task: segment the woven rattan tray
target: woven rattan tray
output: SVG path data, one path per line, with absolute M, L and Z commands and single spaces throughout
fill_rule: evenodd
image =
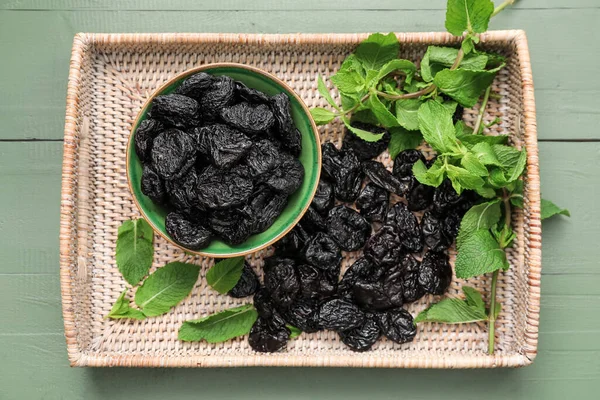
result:
M 195 66 L 215 62 L 235 62 L 249 64 L 273 73 L 291 86 L 309 106 L 326 105 L 317 93 L 317 75 L 330 76 L 366 34 L 265 35 L 211 34 L 80 34 L 75 37 L 69 74 L 62 183 L 60 241 L 60 267 L 64 323 L 70 363 L 75 366 L 167 366 L 190 367 L 243 366 L 327 366 L 451 368 L 512 367 L 530 365 L 537 351 L 541 262 L 541 226 L 539 216 L 539 179 L 534 97 L 528 49 L 524 33 L 520 31 L 501 31 L 483 34 L 481 47 L 501 53 L 508 57 L 507 67 L 499 73 L 492 87 L 502 98 L 490 100 L 487 110 L 489 119 L 499 116 L 503 123 L 488 130 L 487 134 L 511 133 L 512 144 L 528 149 L 524 209 L 515 213 L 512 219 L 519 239 L 508 255 L 512 267 L 498 280 L 498 298 L 503 307 L 497 323 L 496 354 L 487 356 L 487 330 L 484 325 L 472 324 L 455 325 L 421 324 L 415 342 L 399 345 L 383 339 L 368 353 L 354 353 L 346 348 L 332 332 L 304 334 L 289 343 L 287 351 L 275 354 L 259 354 L 250 350 L 245 337 L 219 344 L 184 343 L 177 340 L 177 331 L 183 320 L 195 318 L 245 302 L 215 293 L 200 279 L 190 296 L 168 314 L 142 321 L 103 319 L 126 284 L 116 267 L 114 257 L 117 229 L 123 220 L 139 216 L 128 189 L 125 171 L 125 147 L 134 117 L 152 91 L 175 74 Z M 418 61 L 429 44 L 453 44 L 457 39 L 444 33 L 397 34 L 401 44 L 401 57 Z M 202 276 L 213 260 L 190 257 L 157 235 L 154 268 L 174 260 L 202 263 Z M 332 124 L 321 128 L 322 140 L 341 140 L 342 125 Z M 415 314 L 437 298 L 429 296 L 409 306 L 409 311 Z M 491 277 L 469 280 L 468 284 L 483 289 L 489 288 Z M 249 258 L 258 271 L 268 248 Z M 458 294 L 463 281 L 455 280 L 449 294 Z M 352 263 L 358 254 L 347 253 L 343 268 Z M 465 120 L 473 122 L 476 110 L 466 111 Z M 385 154 L 380 158 L 389 165 L 389 157 Z

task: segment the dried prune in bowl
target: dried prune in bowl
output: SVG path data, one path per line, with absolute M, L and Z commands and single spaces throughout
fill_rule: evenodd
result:
M 253 192 L 253 186 L 252 181 L 235 174 L 234 172 L 221 170 L 213 167 L 209 167 L 198 177 L 197 192 L 197 204 L 204 209 L 219 210 L 239 206 L 244 204 L 249 199 Z
M 213 165 L 220 168 L 229 168 L 239 161 L 250 149 L 252 145 L 252 141 L 247 136 L 241 132 L 224 124 L 214 124 L 195 129 L 194 133 L 199 142 L 198 145 L 199 151 L 204 154 Z
M 199 105 L 197 101 L 189 97 L 178 94 L 159 95 L 153 99 L 151 113 L 153 118 L 161 121 L 166 124 L 179 128 L 186 128 L 198 125 L 200 121 L 199 114 Z
M 237 245 L 247 240 L 252 233 L 252 226 L 248 216 L 243 210 L 235 209 L 226 209 L 213 211 L 208 214 L 207 225 L 218 237 L 226 243 L 232 245 Z
M 153 168 L 159 176 L 166 180 L 169 180 L 181 178 L 194 164 L 196 159 L 196 147 L 192 138 L 186 133 L 177 129 L 170 129 L 160 133 L 154 140 L 151 153 L 151 159 Z
M 290 195 L 296 191 L 301 185 L 304 178 L 304 168 L 298 159 L 292 157 L 288 155 L 282 161 L 268 176 L 265 183 L 274 190 L 283 194 Z
M 253 104 L 267 104 L 269 101 L 269 96 L 260 91 L 253 88 L 250 88 L 241 82 L 237 81 L 235 83 L 235 89 L 238 96 L 243 100 Z
M 253 179 L 263 176 L 262 181 L 266 181 L 268 177 L 267 174 L 272 171 L 280 165 L 284 157 L 282 153 L 272 141 L 265 139 L 263 139 L 253 143 L 245 157 L 244 163 L 249 169 L 250 175 Z
M 302 150 L 302 139 L 300 131 L 295 127 L 291 113 L 290 98 L 284 93 L 280 93 L 270 97 L 270 104 L 275 120 L 275 124 L 274 128 L 277 136 L 283 148 L 295 157 L 299 156 Z
M 246 211 L 248 214 L 251 225 L 251 229 L 252 233 L 259 233 L 268 229 L 279 216 L 287 204 L 287 197 L 283 195 L 274 192 L 265 186 L 261 186 L 252 194 L 246 206 Z
M 159 121 L 152 119 L 146 119 L 140 123 L 135 132 L 134 140 L 135 144 L 135 150 L 138 157 L 143 164 L 151 161 L 151 152 L 154 139 L 159 133 L 165 129 L 163 124 Z
M 356 211 L 346 206 L 341 205 L 335 207 L 329 211 L 327 221 L 327 231 L 330 237 L 334 239 L 341 249 L 347 251 L 354 251 L 363 247 L 370 235 L 371 231 L 371 225 L 365 218 Z
M 206 228 L 196 221 L 191 220 L 182 214 L 176 212 L 172 212 L 167 215 L 165 223 L 166 230 L 167 232 L 175 242 L 184 247 L 193 250 L 199 250 L 207 246 L 212 239 L 212 235 L 209 229 Z
M 213 78 L 211 84 L 202 94 L 199 100 L 200 107 L 203 117 L 209 120 L 214 119 L 218 117 L 222 109 L 235 101 L 235 83 L 233 79 L 227 76 L 219 76 Z
M 243 102 L 226 107 L 221 110 L 221 117 L 225 123 L 243 132 L 250 134 L 259 134 L 268 130 L 274 123 L 274 117 L 272 112 L 267 105 L 262 104 L 254 106 L 246 102 Z
M 205 92 L 211 85 L 213 81 L 213 76 L 208 74 L 204 72 L 199 72 L 190 76 L 184 80 L 180 86 L 176 89 L 175 93 L 190 97 L 199 100 Z
M 163 204 L 166 199 L 166 193 L 164 181 L 162 179 L 149 165 L 144 165 L 141 180 L 141 189 L 142 193 L 150 198 L 154 203 L 159 204 Z

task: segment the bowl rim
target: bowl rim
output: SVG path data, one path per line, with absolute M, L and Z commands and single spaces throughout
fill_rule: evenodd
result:
M 244 69 L 263 76 L 273 81 L 279 85 L 297 100 L 309 120 L 311 128 L 317 144 L 317 176 L 321 175 L 322 162 L 321 143 L 319 131 L 309 108 L 295 90 L 282 80 L 270 73 L 256 67 L 239 63 L 220 62 L 207 64 L 189 69 L 175 75 L 155 89 L 138 111 L 130 130 L 126 148 L 126 173 L 128 188 L 132 196 L 133 201 L 144 220 L 152 227 L 153 231 L 170 243 L 188 253 L 205 257 L 216 258 L 230 258 L 248 255 L 259 251 L 275 243 L 292 230 L 299 222 L 310 206 L 317 190 L 319 180 L 318 178 L 308 197 L 308 201 L 287 228 L 266 242 L 248 250 L 219 254 L 210 253 L 188 249 L 174 242 L 168 235 L 164 233 L 150 220 L 141 206 L 132 187 L 130 176 L 130 156 L 133 136 L 143 114 L 154 98 L 171 85 L 177 81 L 199 72 L 217 68 L 235 68 Z

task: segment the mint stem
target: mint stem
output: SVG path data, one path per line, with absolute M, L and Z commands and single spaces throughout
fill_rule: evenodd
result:
M 480 107 L 477 120 L 474 128 L 473 131 L 474 134 L 479 134 L 479 130 L 480 130 L 483 118 L 490 94 L 491 90 L 491 85 L 486 89 L 482 103 Z
M 381 97 L 385 98 L 389 100 L 394 100 L 411 99 L 418 98 L 422 96 L 430 93 L 434 91 L 436 87 L 434 84 L 431 84 L 423 89 L 416 92 L 399 95 L 394 95 L 379 91 L 376 91 L 376 94 Z
M 495 8 L 491 16 L 492 17 L 493 17 L 503 10 L 505 8 L 510 5 L 514 4 L 515 0 L 507 0 Z
M 458 68 L 464 57 L 464 52 L 462 48 L 463 47 L 461 47 L 458 52 L 457 57 L 454 62 L 450 69 L 450 70 L 454 70 Z

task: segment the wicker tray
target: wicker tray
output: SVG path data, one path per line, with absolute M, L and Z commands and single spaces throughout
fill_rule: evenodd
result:
M 496 354 L 487 356 L 487 330 L 484 325 L 472 324 L 454 325 L 422 324 L 414 342 L 400 345 L 382 339 L 368 353 L 354 353 L 346 348 L 332 332 L 304 334 L 289 343 L 287 351 L 275 354 L 261 354 L 251 351 L 245 337 L 222 344 L 184 343 L 177 340 L 177 331 L 183 320 L 195 318 L 245 302 L 215 293 L 201 279 L 188 298 L 166 315 L 141 321 L 103 319 L 126 284 L 116 268 L 114 257 L 117 229 L 123 220 L 139 216 L 128 190 L 125 172 L 125 150 L 128 133 L 136 113 L 152 91 L 176 73 L 201 64 L 216 62 L 237 62 L 253 65 L 275 74 L 295 89 L 309 106 L 325 106 L 316 89 L 317 74 L 330 76 L 366 34 L 268 35 L 208 34 L 80 34 L 75 37 L 69 75 L 64 150 L 61 207 L 60 256 L 62 301 L 69 360 L 73 366 L 165 366 L 189 367 L 244 366 L 326 366 L 452 368 L 514 367 L 531 364 L 537 350 L 541 261 L 541 227 L 539 215 L 539 179 L 534 97 L 527 42 L 522 31 L 499 31 L 482 35 L 482 47 L 508 56 L 507 66 L 494 81 L 494 91 L 501 94 L 501 100 L 490 100 L 488 118 L 501 117 L 503 123 L 488 130 L 487 134 L 511 133 L 511 143 L 528 149 L 524 210 L 516 212 L 512 218 L 519 239 L 508 255 L 512 268 L 498 280 L 498 297 L 503 307 L 497 325 Z M 446 33 L 397 34 L 402 45 L 401 57 L 419 61 L 428 44 L 452 44 L 457 40 Z M 203 264 L 202 276 L 213 260 L 189 257 L 157 235 L 154 268 L 176 259 Z M 320 128 L 323 140 L 340 141 L 342 128 L 339 123 Z M 408 308 L 413 315 L 437 299 L 428 295 Z M 491 277 L 469 280 L 468 284 L 483 289 L 489 288 Z M 268 249 L 251 256 L 251 261 L 258 271 Z M 463 281 L 455 280 L 450 289 L 450 294 L 458 294 Z M 351 264 L 358 254 L 346 253 L 343 268 Z M 465 120 L 473 122 L 476 110 L 467 110 Z M 389 165 L 389 156 L 385 154 L 380 158 Z

